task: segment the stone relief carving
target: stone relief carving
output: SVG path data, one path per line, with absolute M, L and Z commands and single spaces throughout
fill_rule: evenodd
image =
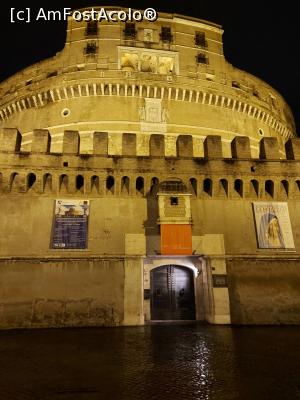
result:
M 145 121 L 146 117 L 146 113 L 144 105 L 143 107 L 140 107 L 139 110 L 139 117 L 140 121 Z
M 145 105 L 140 107 L 139 107 L 138 111 L 141 124 L 141 131 L 162 132 L 166 132 L 166 124 L 169 117 L 167 108 L 162 107 L 162 99 L 144 98 Z
M 168 109 L 166 108 L 162 108 L 161 115 L 161 120 L 163 123 L 167 123 L 169 118 L 169 116 Z

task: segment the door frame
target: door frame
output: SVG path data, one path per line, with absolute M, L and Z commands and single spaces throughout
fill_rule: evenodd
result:
M 150 271 L 150 308 L 151 320 L 160 320 L 167 321 L 173 320 L 177 321 L 188 320 L 192 321 L 196 319 L 195 310 L 196 309 L 195 302 L 194 274 L 192 270 L 186 266 L 170 264 L 166 264 L 155 268 Z M 185 286 L 190 289 L 190 299 L 189 306 L 186 310 L 185 318 L 180 318 L 182 312 L 185 308 L 177 307 L 178 296 L 177 285 L 177 272 L 182 271 L 186 277 Z M 168 306 L 163 310 L 159 307 L 154 307 L 153 303 L 159 301 L 154 294 L 156 285 L 160 286 L 158 277 L 155 277 L 155 273 L 160 271 L 164 270 L 167 280 L 163 286 L 165 286 L 166 292 L 165 300 L 168 300 Z M 165 314 L 163 318 L 158 318 L 157 314 Z M 188 318 L 187 314 L 193 315 L 193 318 Z M 169 319 L 165 317 L 169 315 Z M 157 316 L 154 318 L 154 313 Z
M 203 257 L 198 255 L 196 256 L 178 256 L 174 257 L 170 256 L 149 256 L 144 258 L 144 278 L 143 282 L 144 296 L 143 306 L 145 322 L 151 322 L 150 292 L 150 272 L 156 268 L 168 265 L 172 265 L 181 267 L 185 267 L 193 271 L 194 283 L 195 314 L 195 320 L 201 321 L 205 319 L 203 276 L 202 270 L 203 268 Z

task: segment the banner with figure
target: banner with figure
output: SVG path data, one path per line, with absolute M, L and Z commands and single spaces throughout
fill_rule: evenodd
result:
M 255 218 L 257 238 L 259 248 L 281 248 L 290 249 L 295 248 L 291 226 L 288 207 L 287 203 L 283 202 L 254 202 L 253 207 Z
M 88 228 L 89 206 L 89 201 L 87 200 L 60 199 L 55 201 L 55 208 L 52 235 L 51 247 L 55 249 L 86 249 L 88 240 Z

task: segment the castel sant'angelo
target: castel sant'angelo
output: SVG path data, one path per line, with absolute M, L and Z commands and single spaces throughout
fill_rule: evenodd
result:
M 223 56 L 222 28 L 214 23 L 175 14 L 160 13 L 156 21 L 125 22 L 119 21 L 78 21 L 69 16 L 65 48 L 54 57 L 30 66 L 0 84 L 0 164 L 1 214 L 0 263 L 0 328 L 33 327 L 142 325 L 152 321 L 197 320 L 217 324 L 300 324 L 300 144 L 290 109 L 281 95 L 265 82 L 229 64 Z

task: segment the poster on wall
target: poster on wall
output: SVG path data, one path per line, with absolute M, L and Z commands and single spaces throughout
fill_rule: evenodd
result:
M 55 201 L 55 207 L 52 231 L 52 235 L 51 248 L 58 249 L 86 249 L 88 242 L 88 228 L 89 206 L 89 201 L 87 200 L 60 199 Z
M 257 238 L 259 248 L 290 249 L 295 248 L 291 226 L 287 202 L 254 202 L 253 207 L 255 219 Z

